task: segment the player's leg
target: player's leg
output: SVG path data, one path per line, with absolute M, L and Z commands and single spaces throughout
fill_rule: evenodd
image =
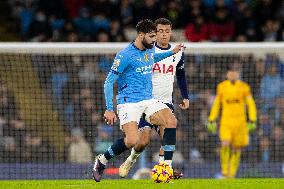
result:
M 232 142 L 232 149 L 230 161 L 230 169 L 229 176 L 230 178 L 234 178 L 236 176 L 240 162 L 241 156 L 241 152 L 242 148 L 243 148 L 249 144 L 249 133 L 245 123 L 244 123 L 239 126 L 241 127 L 236 128 L 234 134 Z
M 172 166 L 172 161 L 173 153 L 175 149 L 176 139 L 176 132 L 177 120 L 172 112 L 165 104 L 157 102 L 150 105 L 146 110 L 146 119 L 149 119 L 151 124 L 158 125 L 164 128 L 164 133 L 163 138 L 162 145 L 164 152 L 164 157 L 165 163 L 166 163 L 170 166 Z
M 99 155 L 96 159 L 93 170 L 93 178 L 98 182 L 100 181 L 103 174 L 103 172 L 106 167 L 106 165 L 110 159 L 114 158 L 114 157 L 119 155 L 128 149 L 132 148 L 136 143 L 138 139 L 138 129 L 137 122 L 131 122 L 124 124 L 122 127 L 125 134 L 125 138 L 118 139 L 115 143 L 108 148 L 104 153 Z
M 159 152 L 159 163 L 164 162 L 164 155 L 163 144 L 162 146 L 164 131 L 164 127 L 154 126 L 153 127 L 159 135 L 161 140 L 161 146 Z M 169 103 L 165 103 L 171 110 L 173 114 L 174 112 L 174 108 L 173 104 Z
M 141 128 L 138 133 L 139 139 L 135 146 L 132 149 L 131 155 L 130 156 L 132 160 L 137 159 L 138 156 L 143 152 L 146 147 L 150 142 L 151 134 L 151 128 L 149 127 L 144 127 L 146 128 Z
M 156 128 L 157 132 L 158 132 L 161 139 L 161 146 L 159 152 L 159 163 L 164 162 L 165 158 L 164 160 L 164 154 L 163 145 L 162 141 L 163 143 L 164 128 L 162 127 L 158 127 L 160 128 Z
M 93 178 L 98 182 L 100 181 L 103 174 L 103 172 L 109 160 L 127 150 L 131 148 L 137 143 L 138 139 L 138 127 L 137 123 L 142 115 L 143 109 L 139 108 L 140 106 L 136 104 L 123 104 L 125 105 L 118 106 L 118 115 L 120 120 L 121 128 L 125 134 L 125 138 L 118 139 L 115 143 L 108 148 L 104 153 L 99 155 L 96 159 L 93 170 Z
M 159 127 L 155 128 L 158 133 L 159 133 L 161 140 L 161 145 L 159 153 L 159 163 L 161 163 L 165 161 L 164 158 L 164 152 L 163 148 L 162 143 L 164 132 L 164 128 L 161 127 L 157 128 Z M 183 175 L 182 171 L 177 169 L 173 168 L 173 179 L 181 179 L 179 178 L 183 177 Z
M 231 151 L 230 146 L 230 142 L 228 141 L 222 141 L 221 143 L 220 154 L 221 170 L 222 174 L 224 177 L 228 177 L 229 173 L 229 164 Z
M 138 138 L 139 138 L 135 146 L 131 149 L 131 153 L 127 159 L 125 161 L 120 167 L 119 169 L 119 173 L 120 177 L 126 177 L 128 174 L 131 168 L 134 164 L 147 145 L 149 144 L 151 135 L 151 128 L 149 127 L 142 127 L 144 128 L 140 128 L 138 134 Z
M 232 150 L 230 160 L 229 176 L 230 178 L 234 178 L 235 177 L 239 166 L 241 154 L 241 147 L 233 147 Z
M 138 140 L 138 130 L 137 123 L 135 122 L 131 122 L 124 124 L 122 127 L 125 134 L 125 138 L 118 139 L 117 141 L 106 150 L 104 154 L 102 154 L 99 158 L 103 164 L 107 164 L 108 161 L 114 157 L 118 155 L 119 155 L 126 150 L 131 148 L 135 145 Z
M 229 170 L 231 150 L 231 143 L 232 137 L 231 132 L 229 126 L 225 125 L 221 125 L 220 128 L 220 139 L 221 143 L 220 154 L 220 160 L 222 176 L 225 177 L 229 177 Z

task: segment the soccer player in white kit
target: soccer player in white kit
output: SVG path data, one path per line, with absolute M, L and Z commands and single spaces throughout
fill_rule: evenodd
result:
M 180 89 L 183 100 L 179 107 L 184 110 L 189 108 L 189 103 L 187 85 L 185 77 L 184 64 L 184 57 L 183 50 L 158 62 L 153 65 L 152 81 L 153 89 L 153 97 L 166 104 L 174 112 L 173 100 L 172 99 L 174 79 L 176 74 L 178 85 Z M 126 160 L 120 167 L 119 172 L 120 177 L 125 177 L 128 175 L 129 171 L 141 153 L 145 148 L 149 144 L 151 136 L 151 130 L 153 126 L 160 135 L 162 140 L 164 132 L 163 128 L 160 128 L 149 123 L 145 121 L 142 117 L 139 124 L 139 139 L 137 144 L 132 148 L 130 156 Z M 155 22 L 157 29 L 157 40 L 155 46 L 155 53 L 160 53 L 169 51 L 173 48 L 169 43 L 172 33 L 172 23 L 168 19 L 162 18 L 158 18 Z M 172 157 L 175 145 L 169 145 L 162 144 L 160 151 L 160 161 L 164 161 L 166 163 L 171 166 L 172 162 Z M 178 178 L 183 175 L 179 172 L 174 173 L 174 178 Z M 174 140 L 177 138 L 173 135 L 172 140 Z M 175 140 L 171 142 L 175 144 Z

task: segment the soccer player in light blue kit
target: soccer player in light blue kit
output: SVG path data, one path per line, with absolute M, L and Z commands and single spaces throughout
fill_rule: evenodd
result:
M 117 120 L 113 105 L 113 85 L 116 80 L 118 84 L 117 107 L 118 116 L 120 120 L 120 126 L 125 135 L 125 138 L 119 139 L 105 151 L 105 153 L 99 155 L 96 159 L 93 170 L 93 179 L 98 182 L 100 181 L 107 163 L 110 159 L 133 147 L 138 142 L 138 124 L 143 113 L 146 115 L 146 120 L 151 123 L 165 128 L 163 140 L 164 144 L 174 151 L 177 121 L 169 108 L 163 103 L 153 98 L 152 91 L 152 68 L 154 63 L 159 61 L 180 51 L 183 47 L 182 45 L 178 45 L 171 51 L 165 53 L 155 54 L 153 46 L 156 39 L 156 25 L 150 20 L 146 19 L 139 22 L 136 27 L 137 35 L 135 41 L 130 44 L 116 55 L 113 65 L 105 81 L 104 90 L 107 110 L 106 110 L 104 115 L 106 123 L 111 125 Z

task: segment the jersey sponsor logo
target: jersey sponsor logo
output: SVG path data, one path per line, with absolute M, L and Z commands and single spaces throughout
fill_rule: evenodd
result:
M 239 99 L 235 99 L 231 98 L 233 99 L 226 99 L 226 103 L 229 104 L 236 104 L 240 103 L 240 100 Z
M 115 71 L 117 71 L 118 66 L 119 68 L 120 63 L 120 59 L 114 59 L 113 65 L 112 65 L 111 69 Z
M 155 63 L 153 67 L 153 71 L 154 73 L 158 73 L 169 74 L 174 75 L 174 66 L 172 65 L 167 66 L 166 64 L 161 64 Z
M 152 65 L 148 65 L 150 66 L 145 66 L 136 68 L 136 72 L 143 74 L 148 74 L 152 73 Z

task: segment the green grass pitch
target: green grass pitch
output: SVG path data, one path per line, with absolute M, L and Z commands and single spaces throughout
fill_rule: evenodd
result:
M 280 189 L 284 188 L 284 179 L 238 179 L 224 180 L 202 179 L 179 179 L 181 180 L 176 180 L 172 183 L 160 184 L 156 184 L 149 180 L 103 180 L 98 183 L 92 180 L 28 180 L 6 181 L 0 181 L 0 188 L 3 189 L 125 189 L 166 189 L 170 188 L 183 189 Z

